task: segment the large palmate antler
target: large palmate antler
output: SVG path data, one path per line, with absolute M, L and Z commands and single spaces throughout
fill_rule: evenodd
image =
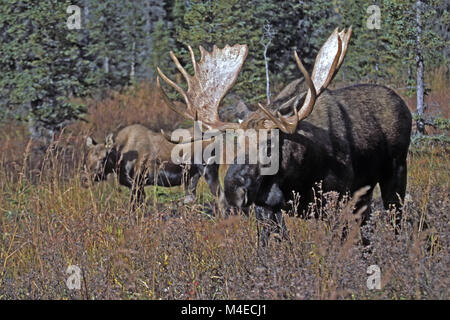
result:
M 185 117 L 192 120 L 200 120 L 207 128 L 220 130 L 256 127 L 269 129 L 278 128 L 289 135 L 295 132 L 299 121 L 303 120 L 311 114 L 318 96 L 327 88 L 343 62 L 352 31 L 351 27 L 347 32 L 335 30 L 323 45 L 316 58 L 311 78 L 295 51 L 294 55 L 298 66 L 304 77 L 309 89 L 301 108 L 297 109 L 301 96 L 296 95 L 284 104 L 283 108 L 292 106 L 294 114 L 288 117 L 284 117 L 278 112 L 274 115 L 262 105 L 258 105 L 262 112 L 262 118 L 257 114 L 240 124 L 219 121 L 218 108 L 222 99 L 234 84 L 246 57 L 248 49 L 246 45 L 225 46 L 222 50 L 215 46 L 211 53 L 200 47 L 201 59 L 197 64 L 191 47 L 189 47 L 195 74 L 193 77 L 189 75 L 171 51 L 171 57 L 178 69 L 182 73 L 188 84 L 188 91 L 186 92 L 158 69 L 159 74 L 163 80 L 178 91 L 184 98 L 186 102 L 186 110 L 182 111 L 175 107 L 163 90 L 158 77 L 158 85 L 168 106 Z
M 264 121 L 264 127 L 269 128 L 278 128 L 286 133 L 294 133 L 297 127 L 299 121 L 303 120 L 310 115 L 312 111 L 317 98 L 327 87 L 337 72 L 343 61 L 351 35 L 352 29 L 350 28 L 346 33 L 345 30 L 338 32 L 337 28 L 326 41 L 320 50 L 316 58 L 313 71 L 311 78 L 303 66 L 296 52 L 294 53 L 297 64 L 300 70 L 304 76 L 309 89 L 303 105 L 297 112 L 297 105 L 299 100 L 295 97 L 286 103 L 292 103 L 294 115 L 289 117 L 283 117 L 278 111 L 276 117 L 261 104 L 258 104 L 259 108 L 263 111 L 266 117 Z
M 183 97 L 186 103 L 186 110 L 179 110 L 167 96 L 161 85 L 158 76 L 157 83 L 159 88 L 165 101 L 169 107 L 186 118 L 193 120 L 200 120 L 207 128 L 214 129 L 224 130 L 228 128 L 238 128 L 240 124 L 221 122 L 218 115 L 218 108 L 222 100 L 227 93 L 234 85 L 247 55 L 248 51 L 247 45 L 237 45 L 231 46 L 225 46 L 222 50 L 215 46 L 210 53 L 200 46 L 201 58 L 199 62 L 196 61 L 192 48 L 188 47 L 191 57 L 194 70 L 194 76 L 192 76 L 183 68 L 173 52 L 169 53 L 177 68 L 184 77 L 188 85 L 187 93 L 177 84 L 170 79 L 158 68 L 159 76 L 168 84 L 177 90 Z

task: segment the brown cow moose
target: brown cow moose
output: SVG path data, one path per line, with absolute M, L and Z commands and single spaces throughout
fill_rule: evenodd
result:
M 112 134 L 107 135 L 105 143 L 96 143 L 91 137 L 87 138 L 88 153 L 86 159 L 87 175 L 84 176 L 84 180 L 91 179 L 95 181 L 105 180 L 108 174 L 115 172 L 117 173 L 120 184 L 131 189 L 131 202 L 133 209 L 144 200 L 145 196 L 144 188 L 147 184 L 168 187 L 184 184 L 186 192 L 185 203 L 192 202 L 195 198 L 197 184 L 200 176 L 204 176 L 212 193 L 217 196 L 219 188 L 217 164 L 192 164 L 187 166 L 171 163 L 171 151 L 174 145 L 166 140 L 161 133 L 153 131 L 139 124 L 135 124 L 126 127 L 119 131 L 114 139 Z

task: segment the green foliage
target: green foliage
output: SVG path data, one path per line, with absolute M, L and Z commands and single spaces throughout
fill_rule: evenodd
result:
M 152 51 L 150 57 L 150 67 L 156 71 L 158 66 L 165 73 L 173 68 L 169 54 L 172 47 L 170 39 L 169 31 L 166 25 L 161 18 L 155 25 L 155 29 L 152 33 L 152 43 L 153 41 Z
M 112 88 L 119 88 L 127 85 L 137 78 L 148 76 L 149 54 L 149 40 L 151 24 L 150 14 L 162 15 L 164 10 L 158 9 L 162 1 L 155 3 L 144 0 L 123 3 L 119 1 L 100 2 L 87 0 L 71 1 L 30 1 L 9 0 L 0 3 L 0 32 L 2 39 L 0 46 L 1 52 L 0 63 L 2 74 L 0 81 L 0 101 L 2 105 L 0 117 L 11 116 L 28 121 L 31 130 L 35 132 L 37 127 L 44 127 L 51 130 L 59 129 L 69 121 L 80 117 L 85 111 L 84 107 L 71 102 L 72 97 L 78 97 Z M 67 11 L 68 5 L 79 5 L 82 15 L 81 30 L 69 30 L 66 23 L 70 15 Z
M 259 42 L 262 35 L 262 25 L 257 19 L 257 14 L 250 15 L 249 12 L 256 12 L 257 8 L 255 1 L 244 2 L 237 0 L 226 1 L 228 0 L 211 1 L 191 0 L 189 8 L 185 8 L 186 12 L 184 16 L 184 25 L 176 30 L 177 37 L 177 41 L 183 44 L 183 47 L 177 49 L 177 56 L 180 56 L 183 64 L 188 65 L 187 70 L 192 70 L 189 55 L 186 48 L 188 44 L 193 48 L 197 57 L 200 57 L 198 47 L 200 44 L 208 50 L 212 50 L 213 44 L 223 48 L 227 44 L 233 45 L 237 43 L 246 43 L 249 47 L 249 52 L 246 63 L 240 76 L 237 84 L 235 90 L 251 101 L 257 101 L 264 97 L 264 65 L 262 54 L 261 46 Z
M 333 13 L 333 5 L 328 1 L 317 1 L 313 4 L 291 0 L 282 2 L 271 0 L 253 0 L 244 2 L 236 0 L 220 0 L 216 1 L 192 0 L 189 7 L 185 9 L 183 25 L 178 28 L 176 33 L 177 41 L 183 44 L 183 48 L 177 48 L 177 54 L 182 57 L 182 61 L 189 65 L 190 61 L 186 48 L 190 44 L 198 54 L 197 46 L 201 45 L 210 51 L 214 45 L 222 47 L 227 44 L 246 43 L 249 47 L 249 54 L 234 91 L 244 97 L 250 104 L 265 99 L 265 75 L 262 39 L 265 25 L 270 25 L 274 31 L 274 37 L 268 51 L 269 61 L 269 67 L 275 82 L 284 83 L 300 76 L 293 58 L 293 51 L 297 50 L 307 66 L 311 67 L 316 53 L 325 37 L 329 35 L 331 25 L 336 27 L 336 20 Z
M 442 117 L 441 117 L 434 119 L 434 123 L 437 128 L 441 130 L 450 131 L 450 119 Z
M 426 121 L 426 124 L 434 127 L 437 129 L 445 131 L 450 131 L 450 119 L 443 117 L 437 117 Z M 417 113 L 413 113 L 413 120 L 416 121 L 422 119 Z
M 434 68 L 446 62 L 442 51 L 445 46 L 445 42 L 442 38 L 434 29 L 436 22 L 444 23 L 448 16 L 445 10 L 438 15 L 437 9 L 443 1 L 431 1 L 425 5 L 423 12 L 423 32 L 421 44 L 416 43 L 417 32 L 416 13 L 416 1 L 410 0 L 385 0 L 381 1 L 353 0 L 336 1 L 338 10 L 342 20 L 341 26 L 353 26 L 353 33 L 346 59 L 338 78 L 353 82 L 359 82 L 386 83 L 387 78 L 391 83 L 397 82 L 411 88 L 415 87 L 415 80 L 416 54 L 419 46 L 425 58 L 425 64 L 428 69 Z M 369 29 L 366 24 L 370 14 L 366 9 L 371 5 L 376 5 L 380 7 L 381 29 Z
M 410 152 L 414 153 L 427 152 L 430 148 L 435 147 L 448 148 L 450 144 L 450 139 L 447 134 L 433 135 L 427 135 L 417 134 L 412 136 L 411 135 Z
M 84 95 L 89 85 L 85 77 L 88 70 L 88 62 L 82 57 L 82 53 L 79 35 L 77 31 L 68 31 L 66 24 L 67 15 L 66 10 L 71 1 L 57 1 L 53 0 L 41 2 L 8 0 L 3 2 L 0 6 L 0 33 L 2 34 L 0 62 L 2 73 L 0 80 L 0 99 L 5 110 L 15 110 L 15 115 L 32 123 L 38 123 L 49 129 L 56 129 L 62 122 L 78 117 L 85 110 L 80 106 L 69 103 L 68 97 Z
M 263 39 L 265 27 L 270 26 L 274 34 L 267 51 L 271 89 L 274 94 L 290 81 L 301 76 L 293 58 L 293 50 L 297 51 L 308 70 L 312 71 L 315 57 L 323 42 L 336 27 L 343 28 L 353 25 L 353 34 L 344 64 L 336 78 L 348 82 L 370 82 L 413 87 L 415 83 L 415 53 L 420 46 L 424 57 L 426 71 L 448 63 L 448 30 L 449 15 L 444 0 L 427 0 L 423 12 L 423 36 L 420 44 L 416 44 L 415 0 L 316 0 L 310 1 L 240 0 L 138 0 L 134 1 L 54 0 L 37 2 L 29 0 L 3 0 L 0 5 L 0 66 L 3 74 L 0 80 L 0 117 L 14 117 L 29 121 L 32 126 L 42 126 L 52 129 L 61 128 L 67 121 L 80 117 L 84 111 L 83 107 L 69 102 L 72 98 L 105 91 L 111 88 L 120 89 L 141 80 L 153 79 L 158 66 L 169 76 L 179 75 L 169 57 L 169 51 L 173 50 L 188 71 L 193 72 L 187 46 L 192 46 L 199 59 L 199 44 L 211 51 L 214 45 L 221 47 L 240 43 L 249 45 L 249 53 L 237 83 L 233 90 L 249 103 L 259 102 L 266 99 L 266 83 Z M 66 22 L 69 15 L 66 11 L 68 5 L 78 5 L 82 12 L 82 30 L 68 30 Z M 368 17 L 367 6 L 377 4 L 381 10 L 381 29 L 368 30 L 366 23 Z
M 275 35 L 268 52 L 271 63 L 269 66 L 276 83 L 284 84 L 301 76 L 294 59 L 293 52 L 297 51 L 307 69 L 312 70 L 315 57 L 323 42 L 333 29 L 338 26 L 337 21 L 337 16 L 334 10 L 334 4 L 330 1 L 319 0 L 314 2 L 306 1 L 265 1 L 264 9 L 261 13 L 261 19 L 272 26 Z
M 422 21 L 422 35 L 420 43 L 417 42 L 416 1 L 410 0 L 384 0 L 383 3 L 385 15 L 383 29 L 390 42 L 387 53 L 393 57 L 389 65 L 396 77 L 402 79 L 406 79 L 406 84 L 411 88 L 415 86 L 416 82 L 415 72 L 416 68 L 416 57 L 418 50 L 424 58 L 424 64 L 427 69 L 435 68 L 444 63 L 445 59 L 442 53 L 445 43 L 439 34 L 434 31 L 434 26 L 442 17 L 437 16 L 436 6 L 439 1 L 422 2 L 423 6 L 421 21 Z M 413 89 L 408 92 L 412 93 Z
M 350 48 L 347 53 L 345 61 L 342 67 L 338 78 L 348 82 L 369 82 L 373 83 L 382 82 L 388 75 L 388 68 L 394 57 L 390 55 L 386 54 L 389 44 L 389 40 L 383 32 L 383 25 L 381 30 L 375 28 L 370 30 L 367 26 L 367 20 L 370 15 L 367 11 L 368 7 L 374 3 L 364 0 L 340 0 L 337 8 L 342 20 L 342 26 L 348 27 L 352 26 L 353 31 L 350 43 Z M 381 18 L 383 18 L 384 11 L 381 7 Z
M 100 88 L 111 87 L 115 87 L 126 84 L 129 80 L 131 61 L 135 55 L 132 51 L 132 46 L 138 37 L 136 30 L 136 24 L 141 22 L 133 20 L 138 18 L 134 15 L 124 20 L 124 8 L 133 9 L 130 5 L 124 6 L 115 1 L 110 1 L 106 2 L 92 2 L 89 9 L 91 18 L 87 20 L 87 30 L 89 37 L 96 40 L 89 43 L 87 47 L 89 56 L 95 65 L 95 72 L 91 74 L 93 80 Z

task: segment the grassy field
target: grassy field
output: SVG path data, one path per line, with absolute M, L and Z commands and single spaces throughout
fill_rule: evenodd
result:
M 182 188 L 147 188 L 146 204 L 134 214 L 128 212 L 129 190 L 118 185 L 114 180 L 82 188 L 80 182 L 83 163 L 85 136 L 96 132 L 98 137 L 138 120 L 149 127 L 155 126 L 154 117 L 168 119 L 164 126 L 170 127 L 177 119 L 162 109 L 155 106 L 155 99 L 141 94 L 142 88 L 132 95 L 117 94 L 107 101 L 90 101 L 89 123 L 77 122 L 45 147 L 29 140 L 25 126 L 16 123 L 4 124 L 0 130 L 0 299 L 449 299 L 449 211 L 449 173 L 450 161 L 448 145 L 434 144 L 413 146 L 408 158 L 408 186 L 401 232 L 396 236 L 391 226 L 392 214 L 382 209 L 379 191 L 374 195 L 372 220 L 362 229 L 373 245 L 369 251 L 359 243 L 359 226 L 353 226 L 346 241 L 341 242 L 342 229 L 351 212 L 352 200 L 339 201 L 334 193 L 326 195 L 329 201 L 321 209 L 325 216 L 322 220 L 297 218 L 285 213 L 291 241 L 271 241 L 266 249 L 257 248 L 257 221 L 253 215 L 224 217 L 207 215 L 212 198 L 202 181 L 197 202 L 189 207 L 182 204 Z M 68 290 L 66 268 L 76 264 L 82 271 L 81 290 Z M 374 263 L 381 268 L 381 290 L 367 289 L 367 268 Z M 148 119 L 133 119 L 148 108 L 155 113 Z

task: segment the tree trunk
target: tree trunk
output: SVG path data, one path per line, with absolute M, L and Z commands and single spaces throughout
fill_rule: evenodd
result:
M 104 59 L 104 72 L 108 74 L 109 72 L 109 59 L 110 58 L 106 57 Z
M 424 65 L 422 49 L 421 43 L 422 31 L 422 23 L 421 19 L 422 13 L 422 1 L 418 0 L 416 3 L 416 26 L 417 30 L 416 45 L 416 51 L 417 73 L 416 85 L 417 97 L 417 112 L 418 116 L 417 125 L 417 129 L 419 133 L 424 134 L 425 132 L 425 126 L 423 118 L 424 111 Z
M 136 43 L 137 42 L 133 41 L 132 46 L 132 52 L 130 74 L 130 80 L 133 81 L 135 80 L 135 73 L 136 55 Z
M 264 55 L 266 74 L 266 86 L 267 104 L 269 105 L 271 101 L 270 84 L 269 73 L 269 69 L 267 53 L 268 48 L 270 44 L 270 41 L 264 48 Z

